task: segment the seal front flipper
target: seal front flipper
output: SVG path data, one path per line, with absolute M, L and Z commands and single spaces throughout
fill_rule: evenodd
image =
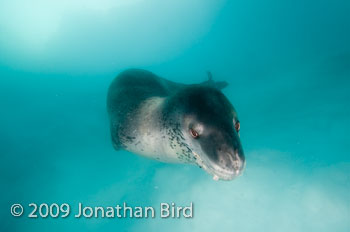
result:
M 224 81 L 221 81 L 217 82 L 213 81 L 212 74 L 210 71 L 207 71 L 208 79 L 209 80 L 204 82 L 201 84 L 208 86 L 213 87 L 217 89 L 221 90 L 229 85 L 228 84 L 228 83 Z

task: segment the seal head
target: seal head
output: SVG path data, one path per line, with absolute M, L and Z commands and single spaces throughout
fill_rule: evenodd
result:
M 180 122 L 182 134 L 187 144 L 193 155 L 193 158 L 198 165 L 212 175 L 214 180 L 222 179 L 223 180 L 230 180 L 240 175 L 244 169 L 245 163 L 245 159 L 239 136 L 240 123 L 237 116 L 235 109 L 229 101 L 219 89 L 213 87 L 202 85 L 193 85 L 179 91 L 173 96 L 169 98 L 164 109 L 164 115 L 167 115 L 168 120 L 176 120 Z

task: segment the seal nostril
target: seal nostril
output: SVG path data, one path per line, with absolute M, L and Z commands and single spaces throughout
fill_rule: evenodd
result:
M 236 171 L 238 169 L 238 165 L 239 165 L 237 161 L 234 161 L 233 163 L 233 167 Z
M 234 153 L 234 159 L 236 160 L 240 160 L 238 150 L 235 150 Z

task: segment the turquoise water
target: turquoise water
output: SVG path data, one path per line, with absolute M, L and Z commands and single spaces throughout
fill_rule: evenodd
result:
M 131 0 L 74 1 L 15 0 L 0 2 L 0 144 L 1 148 L 0 163 L 0 231 L 266 231 L 350 231 L 350 163 L 349 150 L 350 108 L 348 102 L 350 98 L 350 1 L 281 1 L 273 0 L 261 1 L 195 0 L 191 1 Z M 211 70 L 215 80 L 229 82 L 229 86 L 223 91 L 237 109 L 241 123 L 241 138 L 247 161 L 246 169 L 243 176 L 231 182 L 216 182 L 202 170 L 195 166 L 159 163 L 124 151 L 115 152 L 110 141 L 106 102 L 107 89 L 113 78 L 121 71 L 131 67 L 144 68 L 173 81 L 185 83 L 198 83 L 206 80 L 206 71 Z M 157 210 L 162 202 L 185 206 L 193 202 L 193 218 L 147 218 L 75 218 L 73 212 L 66 218 L 28 218 L 31 203 L 68 204 L 75 209 L 79 202 L 91 206 L 114 206 L 124 202 L 132 206 L 153 206 Z M 23 204 L 24 214 L 20 217 L 13 217 L 10 212 L 11 204 Z

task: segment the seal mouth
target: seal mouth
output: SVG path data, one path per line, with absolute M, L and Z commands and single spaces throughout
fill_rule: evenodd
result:
M 196 163 L 208 173 L 213 176 L 213 180 L 217 181 L 218 180 L 231 180 L 241 175 L 244 169 L 244 167 L 242 170 L 236 169 L 231 170 L 225 169 L 214 163 L 206 159 L 204 161 L 196 152 L 192 151 L 193 154 L 196 159 Z

